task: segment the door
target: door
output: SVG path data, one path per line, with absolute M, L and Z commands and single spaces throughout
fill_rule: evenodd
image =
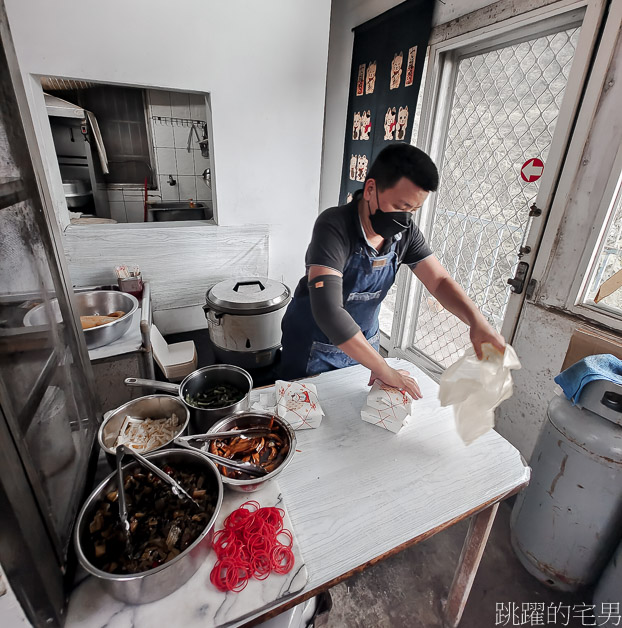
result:
M 424 209 L 420 225 L 439 260 L 473 300 L 495 328 L 510 341 L 528 286 L 529 275 L 558 177 L 595 38 L 601 8 L 595 4 L 577 8 L 577 3 L 551 14 L 550 10 L 506 26 L 502 34 L 497 28 L 430 49 L 431 66 L 427 86 L 429 100 L 428 115 L 418 144 L 426 148 L 439 167 L 441 175 L 439 189 Z M 405 273 L 399 287 L 408 315 L 393 319 L 392 346 L 420 358 L 433 371 L 453 363 L 469 344 L 468 327 L 442 307 L 421 285 Z M 508 286 L 508 279 L 523 270 L 524 280 Z

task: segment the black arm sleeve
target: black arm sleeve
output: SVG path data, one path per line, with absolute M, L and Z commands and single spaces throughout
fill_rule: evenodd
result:
M 308 282 L 311 309 L 315 321 L 321 330 L 336 347 L 350 339 L 361 329 L 343 306 L 342 277 L 335 275 L 321 275 Z

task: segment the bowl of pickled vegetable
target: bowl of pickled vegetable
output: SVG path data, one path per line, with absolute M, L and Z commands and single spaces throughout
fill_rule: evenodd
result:
M 253 382 L 249 373 L 243 369 L 234 365 L 224 364 L 218 364 L 200 368 L 189 375 L 182 381 L 179 387 L 179 395 L 190 411 L 190 433 L 205 433 L 218 420 L 235 412 L 250 409 L 250 394 L 253 387 Z

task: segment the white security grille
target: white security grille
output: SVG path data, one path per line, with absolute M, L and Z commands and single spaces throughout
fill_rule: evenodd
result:
M 500 331 L 509 297 L 508 277 L 512 276 L 517 260 L 517 252 L 528 222 L 528 209 L 537 195 L 537 183 L 525 183 L 520 177 L 520 167 L 528 158 L 539 157 L 545 164 L 580 31 L 575 28 L 461 59 L 458 64 L 456 82 L 441 167 L 441 177 L 430 240 L 431 247 L 441 262 L 466 291 L 494 326 Z M 468 327 L 448 313 L 424 288 L 421 297 L 414 335 L 414 347 L 444 366 L 451 364 L 469 343 Z

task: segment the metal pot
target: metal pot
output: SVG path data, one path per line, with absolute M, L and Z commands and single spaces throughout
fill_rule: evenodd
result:
M 121 338 L 130 328 L 134 313 L 138 308 L 138 301 L 133 295 L 115 290 L 97 290 L 86 292 L 78 292 L 74 296 L 79 316 L 98 315 L 105 315 L 120 310 L 126 312 L 123 316 L 109 323 L 95 327 L 83 330 L 87 348 L 91 349 L 109 344 Z M 46 303 L 42 303 L 29 311 L 24 317 L 23 322 L 25 326 L 50 325 Z M 62 317 L 57 299 L 50 300 L 51 311 L 57 323 L 62 323 Z
M 237 280 L 226 280 L 215 285 L 206 293 L 206 304 L 203 309 L 208 323 L 209 333 L 217 358 L 222 361 L 236 364 L 245 368 L 256 368 L 271 365 L 281 344 L 281 322 L 291 297 L 289 288 L 280 282 L 265 278 L 245 278 Z
M 129 386 L 148 387 L 165 391 L 177 395 L 190 411 L 190 434 L 207 432 L 217 420 L 232 413 L 250 408 L 250 394 L 253 387 L 253 382 L 249 373 L 240 367 L 227 364 L 206 366 L 194 371 L 184 378 L 180 384 L 135 378 L 125 378 L 125 384 Z M 197 407 L 186 401 L 187 395 L 194 395 L 204 392 L 208 388 L 223 383 L 230 384 L 244 391 L 245 395 L 239 402 L 222 408 L 208 409 Z
M 134 399 L 104 415 L 104 419 L 99 428 L 97 437 L 99 444 L 112 468 L 116 466 L 116 453 L 114 445 L 126 416 L 141 418 L 161 419 L 170 417 L 173 413 L 177 415 L 179 422 L 179 429 L 172 439 L 156 448 L 151 450 L 151 452 L 169 447 L 175 438 L 184 434 L 190 419 L 190 411 L 184 402 L 175 396 L 155 394 Z
M 88 561 L 83 549 L 88 533 L 88 527 L 94 513 L 96 505 L 102 496 L 115 489 L 117 485 L 116 471 L 102 481 L 89 497 L 79 513 L 74 531 L 74 544 L 77 556 L 83 568 L 101 581 L 107 592 L 115 598 L 129 604 L 142 604 L 158 600 L 170 594 L 182 586 L 198 569 L 210 550 L 214 532 L 215 523 L 221 507 L 223 495 L 223 487 L 220 475 L 212 462 L 198 452 L 176 449 L 169 449 L 150 453 L 145 456 L 153 463 L 161 467 L 166 464 L 194 466 L 207 474 L 210 489 L 218 493 L 215 511 L 208 524 L 197 539 L 185 550 L 169 562 L 153 569 L 135 574 L 112 574 L 99 570 Z M 125 471 L 133 469 L 138 463 L 133 461 L 123 467 Z
M 265 427 L 269 425 L 276 425 L 277 430 L 289 444 L 289 450 L 283 462 L 275 469 L 263 477 L 245 480 L 230 478 L 222 475 L 222 482 L 234 491 L 243 492 L 253 492 L 258 490 L 282 472 L 292 460 L 296 447 L 296 436 L 294 430 L 288 422 L 274 414 L 254 411 L 236 412 L 215 423 L 210 430 L 211 433 L 226 431 L 236 428 L 240 430 L 253 427 Z

